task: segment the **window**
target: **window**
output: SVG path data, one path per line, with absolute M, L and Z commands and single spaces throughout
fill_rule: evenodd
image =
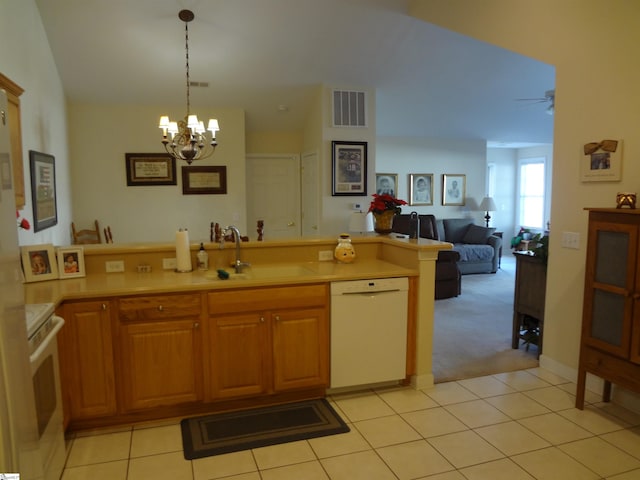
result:
M 541 230 L 544 229 L 545 164 L 545 157 L 522 159 L 519 162 L 519 180 L 517 212 L 519 223 L 522 227 Z

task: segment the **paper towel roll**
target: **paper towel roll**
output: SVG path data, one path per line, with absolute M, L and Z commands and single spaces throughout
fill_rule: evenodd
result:
M 176 234 L 176 271 L 181 272 L 188 272 L 192 271 L 192 265 L 191 260 L 189 239 L 187 230 L 180 229 Z

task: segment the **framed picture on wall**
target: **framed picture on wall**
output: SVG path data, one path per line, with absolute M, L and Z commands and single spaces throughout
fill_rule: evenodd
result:
M 378 195 L 387 194 L 396 197 L 398 189 L 398 175 L 389 173 L 376 173 L 376 192 Z
M 156 153 L 125 153 L 126 174 L 127 186 L 149 186 L 172 185 L 177 185 L 175 160 L 170 154 Z
M 332 141 L 332 196 L 346 196 L 353 195 L 362 196 L 367 194 L 367 188 L 366 184 L 367 176 L 367 142 L 352 142 Z
M 31 150 L 29 151 L 31 180 L 31 188 L 33 215 L 34 233 L 43 230 L 57 224 L 57 215 L 55 167 L 55 156 Z
M 409 201 L 409 205 L 413 205 L 417 206 L 424 205 L 433 205 L 433 174 L 409 174 L 409 188 L 410 192 Z
M 462 174 L 443 174 L 442 203 L 443 206 L 465 206 L 466 184 L 466 175 Z
M 583 155 L 580 165 L 581 182 L 621 181 L 622 147 L 622 140 L 603 140 L 598 142 L 590 142 L 583 145 Z

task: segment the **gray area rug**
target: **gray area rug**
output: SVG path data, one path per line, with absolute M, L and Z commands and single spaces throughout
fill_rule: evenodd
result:
M 527 352 L 523 346 L 516 350 L 511 348 L 514 285 L 515 279 L 515 259 L 508 248 L 503 254 L 501 269 L 495 274 L 475 274 L 462 276 L 462 295 L 452 298 L 435 301 L 433 361 L 433 371 L 436 383 L 538 367 L 537 346 L 531 346 Z

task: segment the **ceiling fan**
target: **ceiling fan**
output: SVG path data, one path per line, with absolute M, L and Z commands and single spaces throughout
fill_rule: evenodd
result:
M 544 97 L 534 98 L 523 98 L 515 99 L 516 101 L 529 102 L 530 104 L 545 103 L 549 103 L 546 109 L 546 113 L 550 115 L 554 115 L 555 97 L 555 89 L 545 91 Z

